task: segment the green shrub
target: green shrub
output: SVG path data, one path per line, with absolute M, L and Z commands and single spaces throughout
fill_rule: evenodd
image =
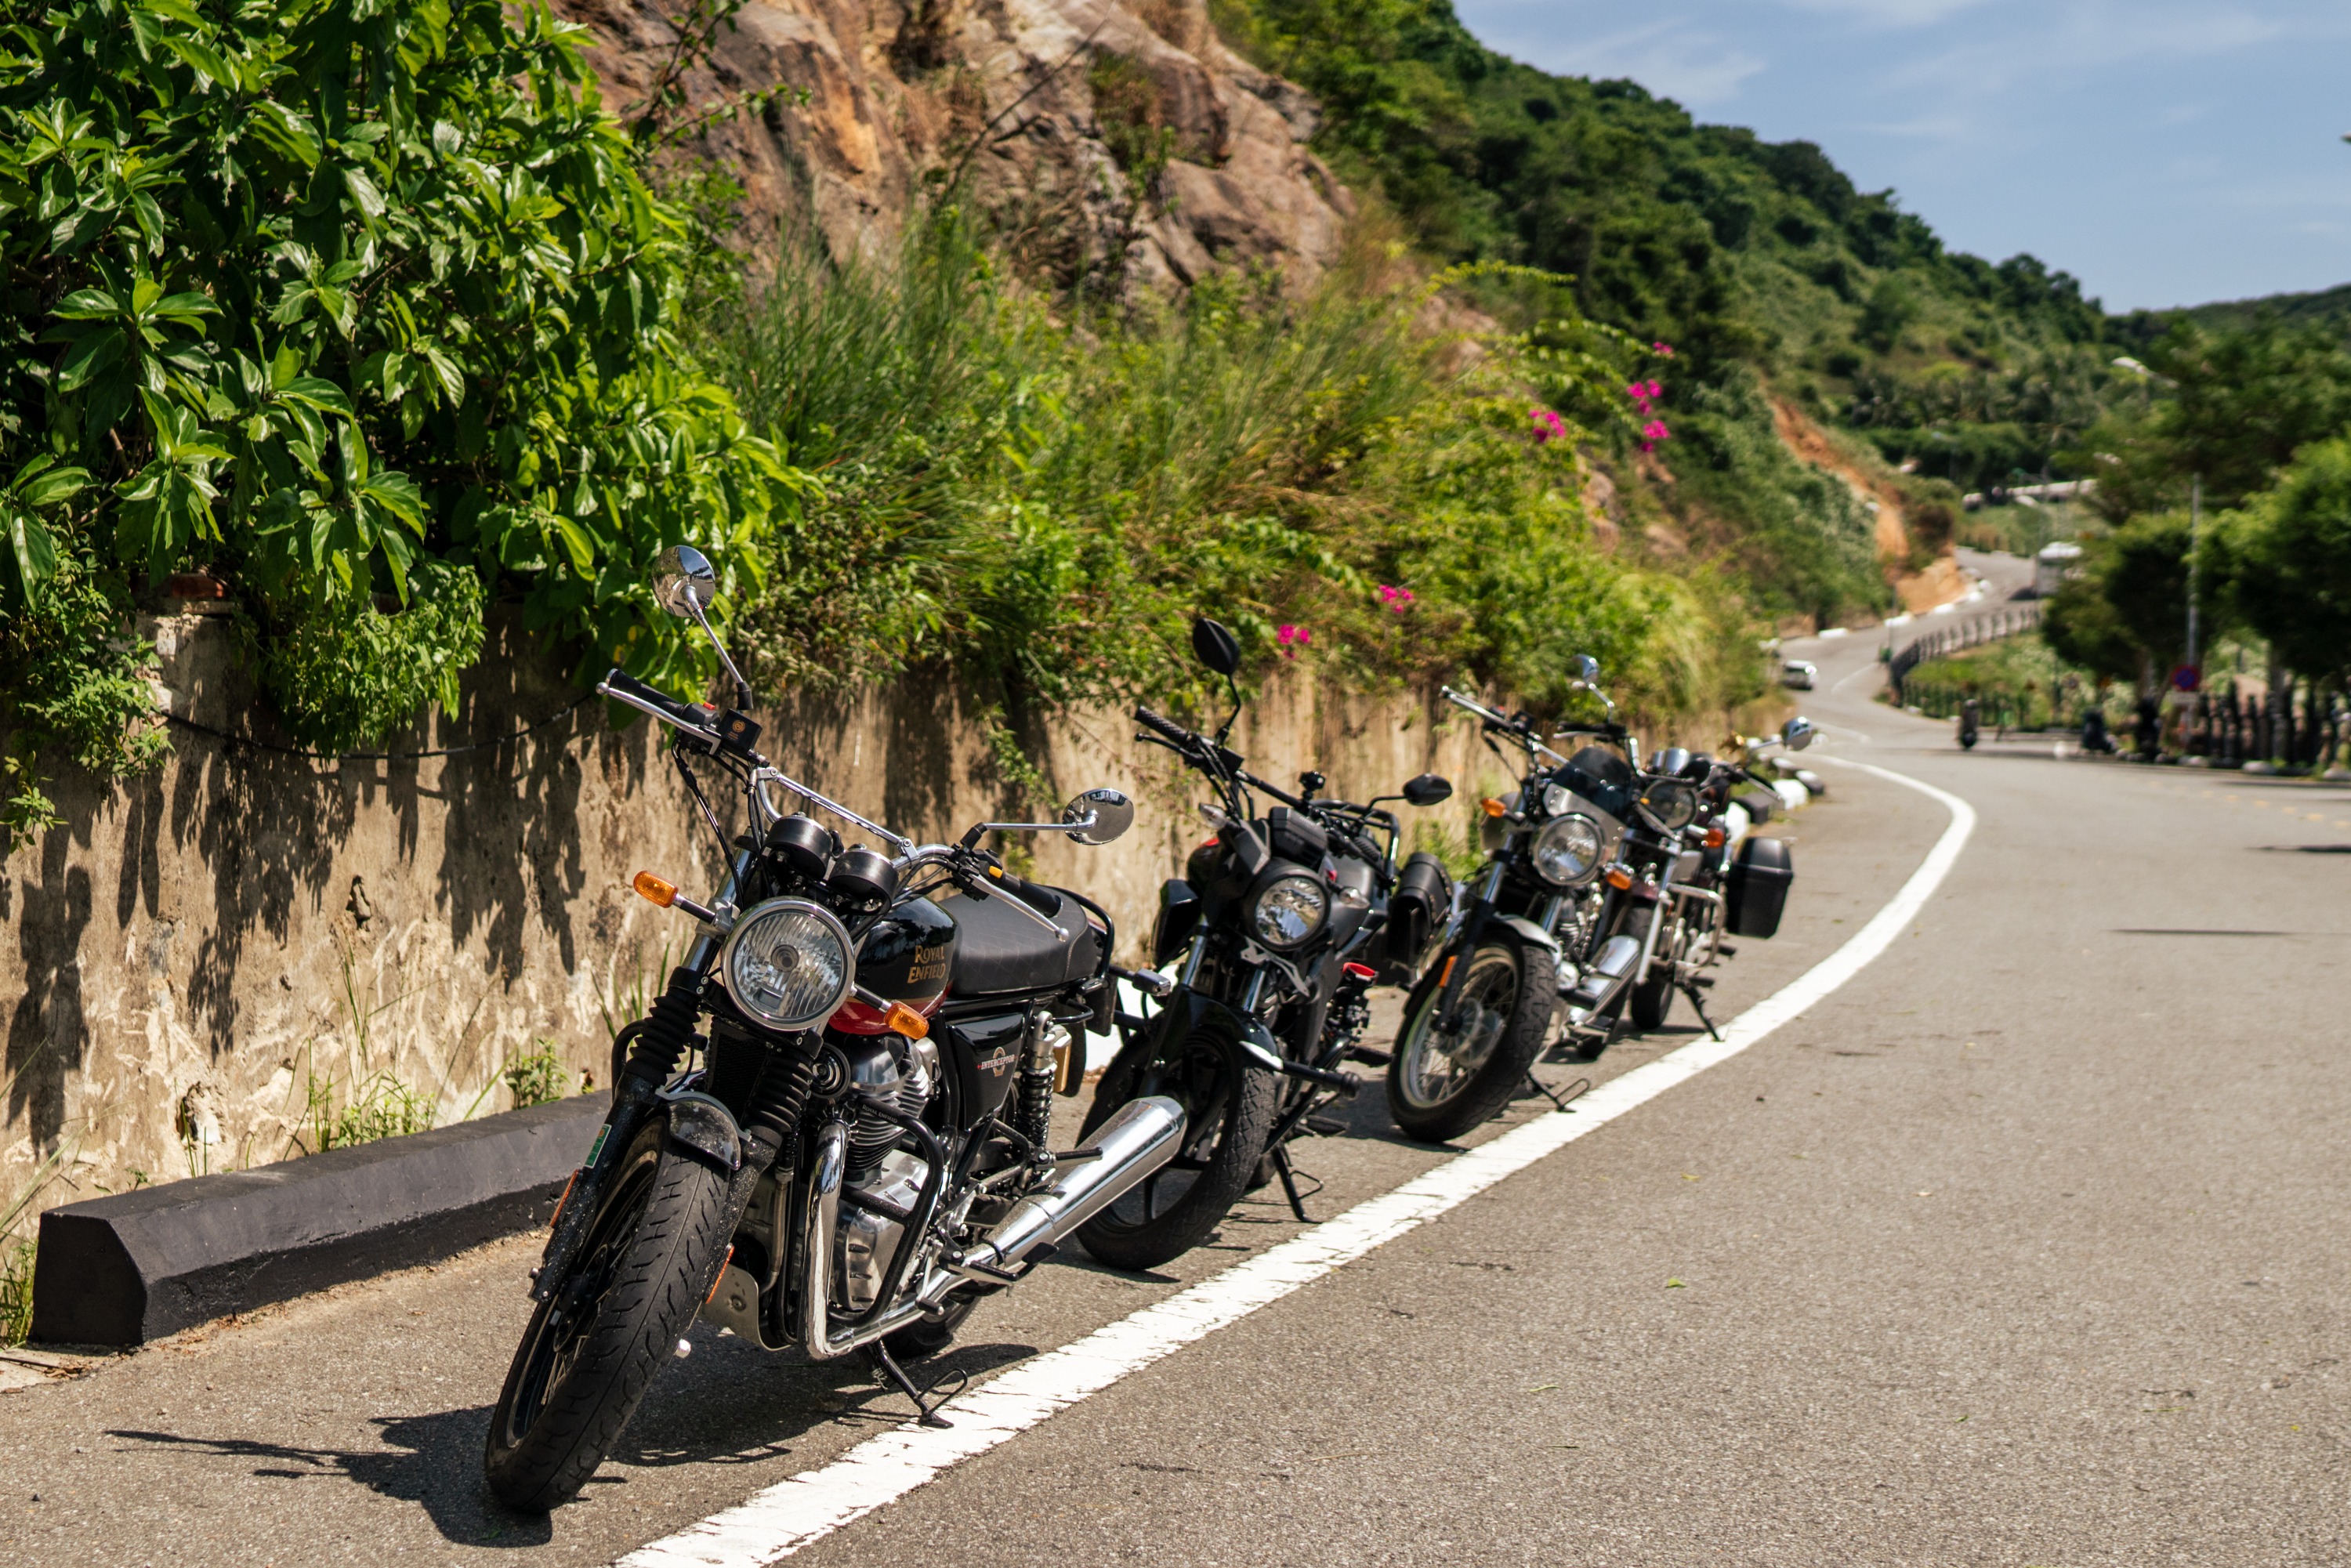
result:
M 828 481 L 799 524 L 824 547 L 798 553 L 831 582 L 781 569 L 741 617 L 764 676 L 796 682 L 870 678 L 938 659 L 958 662 L 994 704 L 1005 782 L 1033 789 L 1018 762 L 1026 721 L 1040 705 L 1144 694 L 1176 701 L 1192 683 L 1183 624 L 1199 610 L 1232 623 L 1261 669 L 1283 653 L 1280 627 L 1304 628 L 1326 669 L 1360 685 L 1462 673 L 1539 701 L 1563 701 L 1567 655 L 1594 652 L 1620 683 L 1671 709 L 1740 701 L 1751 683 L 1745 605 L 1720 579 L 1642 571 L 1597 550 L 1583 511 L 1577 426 L 1540 440 L 1532 404 L 1609 410 L 1616 341 L 1569 318 L 1523 338 L 1487 337 L 1466 357 L 1458 338 L 1426 329 L 1431 285 L 1363 255 L 1301 297 L 1260 276 L 1221 277 L 1175 300 L 1100 311 L 1039 295 L 1010 277 L 979 235 L 951 209 L 914 228 L 894 264 L 834 263 L 815 242 L 790 243 L 748 312 L 715 312 L 701 321 L 703 351 L 761 427 Z
M 539 1040 L 535 1052 L 510 1060 L 501 1071 L 500 1077 L 507 1088 L 517 1109 L 543 1104 L 564 1097 L 570 1092 L 570 1076 L 561 1064 L 553 1040 Z
M 687 538 L 716 546 L 735 572 L 755 574 L 801 479 L 682 358 L 670 324 L 690 263 L 687 226 L 647 191 L 629 137 L 603 111 L 571 26 L 489 0 L 302 0 L 244 6 L 182 0 L 0 0 L 0 676 L 11 723 L 41 738 L 70 737 L 47 716 L 61 706 L 108 704 L 37 658 L 66 578 L 85 571 L 120 610 L 130 589 L 194 564 L 227 577 L 252 618 L 265 678 L 296 736 L 334 748 L 400 728 L 478 655 L 483 591 L 521 597 L 527 624 L 683 690 L 700 685 L 704 654 L 653 610 L 640 578 L 654 552 Z

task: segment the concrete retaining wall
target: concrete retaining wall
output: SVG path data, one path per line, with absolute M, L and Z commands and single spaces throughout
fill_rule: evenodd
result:
M 186 1176 L 262 1166 L 316 1146 L 314 1097 L 330 1116 L 372 1080 L 420 1094 L 442 1123 L 507 1108 L 501 1066 L 549 1042 L 571 1070 L 602 1072 L 609 1039 L 684 945 L 688 923 L 634 896 L 629 877 L 650 867 L 698 893 L 714 878 L 718 855 L 644 725 L 613 733 L 596 703 L 511 745 L 437 758 L 330 764 L 259 751 L 176 728 L 168 763 L 118 789 L 69 780 L 55 794 L 69 821 L 0 865 L 1 1207 L 37 1179 L 40 1208 Z M 794 775 L 915 837 L 939 838 L 999 809 L 1005 796 L 964 693 L 940 679 L 911 680 L 845 698 L 809 698 L 761 715 L 768 754 Z M 1112 712 L 1081 712 L 1054 726 L 1039 760 L 1061 793 L 1103 782 L 1134 792 L 1142 808 L 1134 832 L 1105 850 L 1040 843 L 1036 874 L 1081 886 L 1113 910 L 1130 954 L 1144 931 L 1158 885 L 1204 831 L 1190 808 L 1206 794 Z M 1463 729 L 1431 730 L 1432 692 L 1377 701 L 1338 696 L 1301 674 L 1277 681 L 1236 734 L 1255 771 L 1282 780 L 1311 762 L 1356 799 L 1428 768 L 1449 774 L 1470 798 L 1501 771 Z M 219 729 L 279 740 L 239 666 L 225 619 L 191 613 L 144 618 L 172 712 Z M 387 748 L 401 751 L 462 745 L 542 720 L 579 696 L 567 675 L 502 623 L 456 712 Z M 1422 817 L 1458 836 L 1471 806 L 1459 800 Z

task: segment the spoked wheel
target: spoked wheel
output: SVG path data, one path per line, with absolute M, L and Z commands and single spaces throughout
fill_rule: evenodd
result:
M 1186 1142 L 1170 1160 L 1079 1231 L 1080 1239 L 1094 1258 L 1113 1267 L 1139 1270 L 1156 1267 L 1207 1240 L 1229 1208 L 1247 1190 L 1276 1118 L 1278 1087 L 1273 1073 L 1250 1066 L 1230 1036 L 1214 1027 L 1201 1027 L 1169 1051 L 1128 1074 L 1106 1075 L 1083 1126 L 1088 1136 L 1119 1106 L 1142 1095 L 1170 1095 L 1186 1107 Z
M 1554 963 L 1551 953 L 1504 932 L 1489 938 L 1464 960 L 1469 967 L 1461 987 L 1452 1031 L 1445 1030 L 1437 1015 L 1445 966 L 1434 967 L 1407 1000 L 1405 1024 L 1389 1066 L 1387 1086 L 1392 1114 L 1409 1137 L 1440 1143 L 1459 1136 L 1499 1113 L 1513 1099 L 1543 1043 L 1554 1004 Z
M 632 1142 L 613 1175 L 604 1201 L 569 1277 L 532 1314 L 491 1417 L 485 1455 L 486 1479 L 500 1502 L 528 1511 L 545 1511 L 572 1498 L 606 1458 L 707 1293 L 725 1239 L 716 1233 L 726 1223 L 726 1182 L 712 1167 L 665 1147 L 666 1120 L 657 1116 Z

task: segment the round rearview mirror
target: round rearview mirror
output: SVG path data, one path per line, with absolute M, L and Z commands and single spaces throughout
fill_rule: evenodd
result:
M 1427 807 L 1443 802 L 1451 797 L 1454 789 L 1447 779 L 1432 773 L 1425 773 L 1411 779 L 1403 786 L 1402 794 L 1407 802 L 1416 807 Z
M 1596 658 L 1588 654 L 1577 654 L 1571 660 L 1571 666 L 1577 679 L 1587 683 L 1597 682 L 1601 674 L 1601 667 Z
M 1802 750 L 1810 745 L 1817 733 L 1815 727 L 1808 719 L 1799 716 L 1789 719 L 1782 727 L 1782 738 L 1784 745 L 1792 750 Z
M 1102 788 L 1086 790 L 1070 800 L 1060 819 L 1064 824 L 1084 824 L 1067 834 L 1074 842 L 1092 846 L 1107 844 L 1125 834 L 1134 819 L 1132 800 L 1114 789 Z
M 690 546 L 679 546 L 665 549 L 654 559 L 653 591 L 657 602 L 668 614 L 682 619 L 697 619 L 697 612 L 705 609 L 716 596 L 717 585 L 715 570 L 706 557 Z
M 1192 647 L 1203 664 L 1215 674 L 1228 677 L 1237 672 L 1240 659 L 1240 649 L 1235 635 L 1218 622 L 1205 616 L 1195 618 L 1192 629 Z

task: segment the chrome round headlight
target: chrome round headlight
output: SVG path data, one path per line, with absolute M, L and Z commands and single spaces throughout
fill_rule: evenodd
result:
M 1652 780 L 1647 783 L 1638 803 L 1645 815 L 1660 831 L 1675 831 L 1695 820 L 1698 804 L 1697 790 L 1687 784 L 1670 780 Z
M 1290 949 L 1308 942 L 1322 929 L 1328 919 L 1329 894 L 1318 879 L 1303 873 L 1280 876 L 1261 888 L 1249 906 L 1250 925 L 1259 939 L 1271 948 Z
M 1597 826 L 1586 816 L 1573 813 L 1551 821 L 1537 836 L 1530 852 L 1535 870 L 1546 881 L 1560 886 L 1576 885 L 1591 878 L 1599 868 L 1603 852 L 1603 837 Z
M 721 954 L 720 975 L 737 1007 L 765 1026 L 781 1031 L 803 1030 L 821 1025 L 847 1001 L 854 985 L 854 965 L 851 941 L 843 925 L 831 912 L 807 900 L 786 898 L 763 902 L 739 917 Z

